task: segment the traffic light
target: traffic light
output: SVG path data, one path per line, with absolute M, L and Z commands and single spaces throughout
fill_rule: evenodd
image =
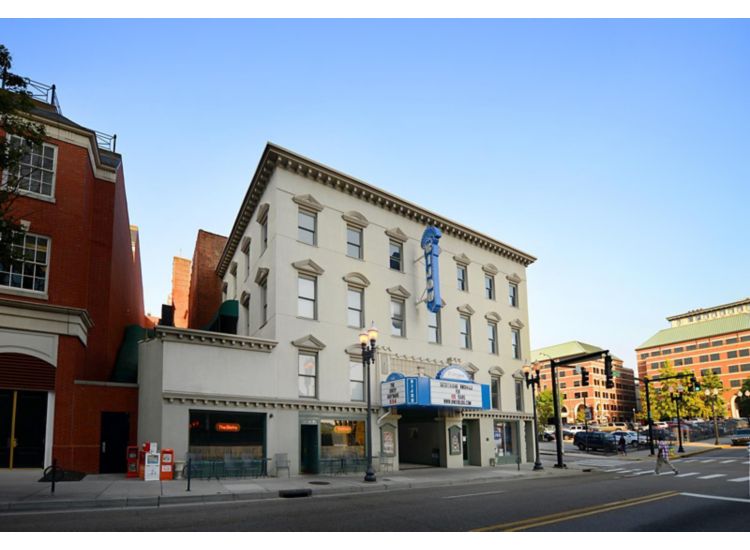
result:
M 584 386 L 588 386 L 589 384 L 589 371 L 585 368 L 581 367 L 581 385 Z
M 692 377 L 691 375 L 691 389 L 694 391 L 699 392 L 701 391 L 701 387 L 700 383 L 697 378 L 693 375 Z
M 613 381 L 612 359 L 610 355 L 606 355 L 604 359 L 605 359 L 605 374 L 606 378 L 605 387 L 608 389 L 614 388 L 615 385 Z

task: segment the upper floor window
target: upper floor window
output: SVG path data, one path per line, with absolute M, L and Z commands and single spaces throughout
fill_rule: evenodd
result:
M 497 339 L 497 324 L 493 322 L 489 322 L 487 327 L 488 331 L 488 349 L 489 353 L 494 354 L 498 354 Z
M 395 336 L 405 337 L 405 316 L 404 318 L 405 303 L 403 300 L 391 299 L 391 334 Z
M 310 319 L 317 319 L 316 292 L 317 281 L 315 277 L 299 276 L 298 279 L 298 316 Z
M 523 380 L 515 380 L 515 391 L 516 411 L 523 411 Z
M 311 397 L 313 398 L 317 396 L 317 354 L 300 352 L 298 359 L 298 385 L 300 397 Z
M 49 250 L 50 242 L 49 238 L 28 233 L 23 234 L 19 233 L 14 236 L 12 247 L 13 256 L 20 259 L 6 264 L 0 263 L 0 286 L 22 289 L 40 292 L 47 292 L 47 272 L 49 264 Z
M 512 328 L 511 331 L 512 355 L 513 358 L 517 359 L 521 359 L 521 351 L 520 330 L 516 328 Z
M 389 257 L 390 269 L 399 271 L 403 271 L 403 247 L 402 243 L 392 240 L 389 243 Z
M 317 214 L 300 209 L 298 213 L 298 240 L 309 245 L 316 245 L 316 230 Z
M 485 275 L 485 297 L 488 299 L 495 300 L 495 287 L 494 276 L 490 275 Z
M 364 292 L 362 289 L 349 287 L 347 291 L 347 304 L 348 326 L 353 327 L 360 328 L 364 327 Z
M 509 305 L 512 307 L 518 307 L 518 284 L 511 282 L 509 285 Z
M 265 325 L 268 320 L 268 312 L 267 289 L 267 280 L 264 280 L 260 285 L 260 291 L 261 313 L 261 326 Z
M 428 310 L 428 342 L 433 343 L 441 343 L 441 326 L 440 311 L 434 313 Z
M 459 319 L 460 337 L 460 344 L 461 348 L 467 349 L 471 349 L 471 332 L 470 317 L 467 315 L 461 315 Z
M 360 361 L 350 360 L 350 373 L 349 377 L 350 383 L 350 396 L 352 401 L 364 401 L 364 371 L 362 363 Z
M 347 226 L 347 256 L 357 259 L 363 259 L 362 248 L 362 237 L 363 233 L 361 228 Z
M 467 274 L 468 270 L 467 266 L 459 264 L 457 267 L 457 288 L 462 291 L 468 291 L 468 281 Z
M 54 190 L 57 146 L 46 143 L 35 145 L 25 145 L 22 138 L 15 136 L 9 136 L 10 146 L 14 148 L 24 147 L 26 151 L 20 160 L 17 172 L 11 176 L 17 180 L 19 190 L 34 194 L 50 197 L 54 197 Z M 2 183 L 6 184 L 8 176 L 4 175 Z
M 268 219 L 267 217 L 261 221 L 261 238 L 262 248 L 261 252 L 265 251 L 268 246 Z

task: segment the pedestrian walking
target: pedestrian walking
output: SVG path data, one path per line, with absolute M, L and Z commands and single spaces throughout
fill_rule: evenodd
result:
M 623 434 L 622 433 L 618 442 L 619 450 L 620 453 L 625 455 L 627 454 L 626 449 L 626 441 Z
M 673 466 L 669 460 L 669 448 L 667 444 L 662 437 L 658 442 L 657 456 L 655 472 L 656 476 L 660 474 L 661 467 L 665 464 L 671 468 L 675 475 L 678 475 L 678 470 Z

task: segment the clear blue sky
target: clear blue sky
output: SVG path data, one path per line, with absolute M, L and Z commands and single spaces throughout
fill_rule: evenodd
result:
M 665 316 L 750 296 L 748 250 L 750 189 L 750 21 L 467 20 L 275 21 L 0 21 L 0 42 L 10 47 L 18 73 L 57 86 L 64 114 L 88 127 L 118 136 L 118 150 L 124 157 L 131 223 L 140 226 L 146 308 L 156 314 L 170 291 L 172 256 L 191 257 L 198 228 L 227 235 L 265 143 L 271 141 L 381 187 L 539 257 L 528 271 L 531 345 L 541 347 L 575 339 L 606 347 L 635 367 L 633 348 L 667 325 Z

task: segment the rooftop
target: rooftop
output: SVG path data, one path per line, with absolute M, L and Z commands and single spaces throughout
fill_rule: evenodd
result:
M 702 308 L 688 311 L 688 312 L 672 316 L 667 318 L 668 321 L 671 321 L 710 312 L 719 311 L 739 306 L 750 305 L 750 298 L 746 298 L 744 299 L 730 303 L 706 308 Z
M 584 354 L 593 353 L 599 351 L 604 351 L 602 348 L 578 341 L 567 342 L 530 351 L 532 362 L 549 360 L 550 358 L 559 359 Z
M 750 314 L 737 314 L 731 316 L 723 317 L 713 320 L 696 323 L 687 324 L 682 326 L 668 328 L 660 331 L 636 348 L 638 350 L 676 343 L 750 330 Z

